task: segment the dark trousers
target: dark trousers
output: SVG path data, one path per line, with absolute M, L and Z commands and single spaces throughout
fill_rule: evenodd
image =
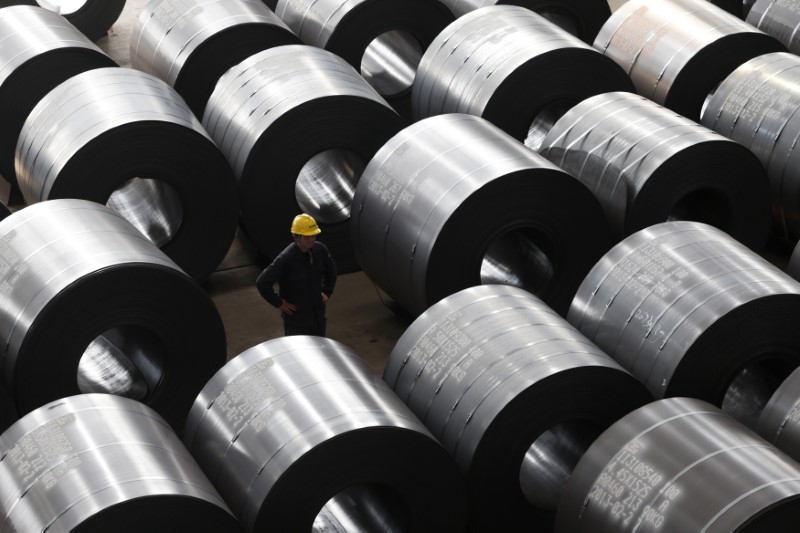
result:
M 324 337 L 326 332 L 326 320 L 324 320 L 320 323 L 308 324 L 291 324 L 284 320 L 284 326 L 285 336 L 302 335 L 308 335 Z

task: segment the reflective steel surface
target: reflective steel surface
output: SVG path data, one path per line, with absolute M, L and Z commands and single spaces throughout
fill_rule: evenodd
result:
M 800 29 L 800 0 L 755 0 L 745 20 L 750 24 L 764 32 L 773 36 L 786 46 L 789 51 L 796 54 L 800 51 L 800 37 L 798 33 Z
M 412 34 L 401 30 L 391 30 L 376 37 L 367 47 L 361 62 L 360 73 L 376 90 L 379 94 L 389 96 L 396 95 L 411 88 L 423 53 L 421 45 Z
M 352 200 L 357 182 L 363 171 L 365 164 L 357 154 L 347 150 L 332 149 L 321 152 L 310 159 L 302 168 L 296 182 L 295 193 L 297 202 L 302 211 L 313 216 L 318 223 L 330 224 L 349 220 Z
M 760 435 L 796 460 L 800 461 L 800 369 L 796 369 L 778 388 L 760 414 L 757 424 L 754 428 Z

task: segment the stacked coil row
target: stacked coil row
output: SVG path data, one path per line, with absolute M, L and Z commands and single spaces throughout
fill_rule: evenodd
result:
M 120 16 L 125 6 L 125 0 L 84 0 L 77 2 L 65 2 L 61 0 L 0 0 L 0 8 L 17 5 L 41 6 L 65 19 L 74 26 L 90 40 L 95 41 L 104 36 Z

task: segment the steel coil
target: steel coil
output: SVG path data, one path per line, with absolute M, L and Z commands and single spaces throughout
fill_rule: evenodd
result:
M 756 29 L 735 16 L 703 0 L 629 0 L 613 13 L 599 33 L 594 43 L 594 47 L 623 67 L 632 80 L 638 93 L 693 120 L 699 120 L 703 104 L 716 85 L 743 63 L 762 54 L 785 51 L 783 45 L 776 39 Z
M 104 36 L 121 14 L 125 6 L 125 0 L 0 0 L 0 8 L 16 5 L 40 6 L 66 19 L 90 40 L 95 41 Z
M 699 398 L 719 406 L 751 428 L 773 391 L 800 362 L 800 333 L 793 318 L 800 312 L 800 285 L 777 268 L 720 230 L 698 222 L 675 221 L 658 224 L 631 235 L 608 252 L 594 267 L 578 290 L 567 317 L 572 324 L 644 383 L 655 397 L 686 396 Z
M 383 98 L 406 118 L 410 118 L 410 90 L 422 54 L 434 39 L 455 17 L 439 0 L 263 0 L 306 44 L 327 50 L 343 58 L 360 72 Z
M 605 0 L 549 0 L 440 0 L 453 12 L 456 17 L 460 17 L 472 11 L 486 6 L 502 4 L 517 5 L 538 13 L 548 20 L 585 42 L 592 43 L 600 29 L 611 14 L 609 3 Z
M 267 341 L 236 356 L 209 381 L 194 403 L 187 420 L 184 442 L 248 531 L 310 531 L 322 507 L 328 509 L 316 523 L 336 516 L 363 515 L 353 531 L 464 531 L 465 505 L 463 481 L 452 459 L 387 385 L 351 350 L 336 341 L 320 337 L 294 336 Z
M 717 408 L 703 401 L 689 398 L 671 398 L 649 404 L 621 419 L 595 441 L 579 462 L 566 486 L 557 514 L 555 531 L 559 533 L 616 533 L 620 531 L 663 532 L 705 531 L 710 533 L 749 532 L 789 532 L 794 530 L 800 514 L 800 465 Z
M 390 355 L 383 378 L 453 456 L 467 480 L 470 531 L 552 531 L 554 513 L 564 484 L 578 459 L 592 441 L 614 421 L 653 399 L 643 385 L 535 296 L 519 288 L 500 285 L 487 285 L 465 289 L 436 303 L 414 321 L 397 342 Z
M 26 121 L 17 146 L 16 170 L 21 191 L 28 204 L 56 198 L 81 198 L 112 206 L 146 235 L 190 275 L 200 279 L 211 274 L 227 253 L 235 235 L 237 222 L 236 187 L 235 180 L 225 158 L 178 94 L 164 82 L 146 73 L 124 68 L 101 68 L 74 76 L 49 93 L 34 109 Z
M 411 125 L 387 142 L 368 164 L 355 191 L 351 224 L 353 248 L 364 272 L 410 314 L 419 315 L 435 302 L 466 287 L 491 283 L 515 285 L 536 294 L 559 313 L 565 313 L 578 285 L 598 258 L 610 248 L 610 231 L 598 201 L 583 184 L 483 119 L 469 115 L 451 114 L 426 119 Z
M 158 414 L 137 401 L 104 394 L 87 394 L 60 399 L 25 416 L 0 436 L 0 531 L 98 531 L 212 531 L 222 533 L 242 531 L 240 526 L 217 492 L 171 428 Z
M 738 17 L 743 20 L 747 17 L 750 10 L 756 0 L 708 0 L 709 2 Z
M 202 118 L 205 106 L 219 78 L 231 67 L 257 52 L 277 46 L 300 43 L 299 38 L 260 0 L 157 0 L 148 3 L 139 15 L 133 28 L 130 44 L 130 56 L 133 67 L 156 76 L 165 81 L 183 97 L 197 116 Z
M 141 400 L 164 416 L 176 429 L 181 427 L 191 404 L 204 384 L 227 360 L 224 326 L 213 302 L 202 288 L 119 214 L 92 201 L 64 199 L 45 202 L 21 209 L 0 222 L 0 293 L 0 337 L 4 344 L 0 371 L 22 415 L 52 400 L 85 392 L 115 393 Z
M 62 17 L 46 9 L 28 6 L 0 8 L 0 118 L 0 173 L 11 184 L 14 203 L 18 202 L 19 196 L 14 165 L 14 151 L 26 118 L 43 97 L 58 85 L 75 75 L 95 68 L 116 66 L 115 62 Z
M 798 368 L 779 386 L 763 410 L 754 429 L 763 437 L 796 460 L 800 462 L 800 368 Z
M 431 44 L 423 56 L 412 90 L 412 109 L 415 119 L 448 113 L 465 113 L 485 118 L 519 140 L 529 138 L 528 145 L 537 148 L 542 136 L 554 120 L 573 105 L 589 96 L 612 91 L 634 91 L 631 83 L 621 68 L 589 46 L 536 13 L 519 6 L 497 5 L 482 8 L 464 15 L 448 26 Z
M 747 16 L 746 21 L 755 27 L 776 38 L 787 47 L 790 52 L 797 54 L 800 50 L 800 38 L 797 33 L 800 29 L 800 3 L 796 0 L 756 0 Z
M 763 249 L 769 235 L 771 214 L 769 180 L 757 157 L 744 147 L 643 97 L 628 93 L 609 93 L 588 98 L 567 112 L 546 135 L 539 150 L 542 155 L 577 178 L 593 191 L 603 207 L 617 241 L 637 231 L 666 220 L 693 220 L 714 225 L 754 250 Z
M 350 65 L 332 53 L 305 45 L 286 45 L 255 54 L 230 70 L 222 77 L 210 99 L 203 120 L 204 125 L 226 155 L 238 181 L 240 222 L 248 237 L 266 258 L 273 258 L 290 242 L 289 223 L 297 213 L 304 211 L 315 217 L 323 232 L 322 239 L 331 251 L 339 272 L 351 272 L 359 268 L 353 256 L 349 230 L 351 204 L 356 183 L 365 165 L 383 144 L 403 127 L 404 121 Z
M 800 58 L 790 53 L 774 53 L 758 57 L 744 64 L 723 81 L 709 98 L 701 120 L 702 124 L 742 144 L 755 153 L 766 170 L 770 180 L 772 196 L 773 230 L 775 234 L 792 242 L 797 242 L 800 237 L 800 151 L 795 149 L 800 133 Z

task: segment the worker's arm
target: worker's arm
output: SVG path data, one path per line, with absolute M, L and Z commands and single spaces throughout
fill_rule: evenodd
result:
M 329 251 L 325 248 L 323 255 L 323 261 L 325 266 L 322 283 L 323 302 L 327 303 L 327 297 L 330 297 L 333 293 L 337 278 L 337 271 L 336 266 Z
M 285 264 L 285 256 L 279 255 L 269 266 L 260 273 L 256 281 L 256 286 L 262 297 L 276 308 L 281 308 L 284 302 L 274 289 L 274 285 L 282 275 Z

